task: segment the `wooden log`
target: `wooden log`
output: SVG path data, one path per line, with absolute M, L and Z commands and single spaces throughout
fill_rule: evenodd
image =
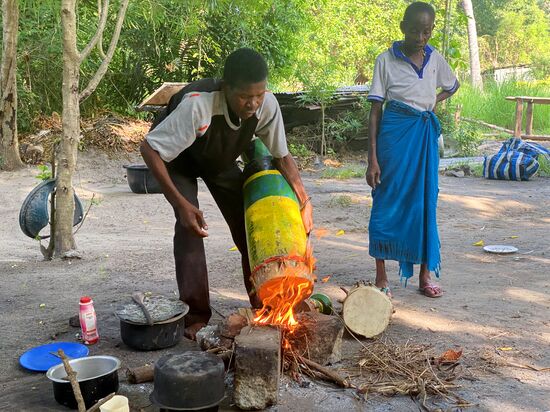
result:
M 386 329 L 389 323 L 393 309 L 391 301 L 387 295 L 374 286 L 365 286 L 361 285 L 351 290 L 343 303 L 343 309 L 342 316 L 347 327 L 354 333 L 370 338 L 378 335 Z
M 146 382 L 150 382 L 154 380 L 154 364 L 146 365 L 134 368 L 129 368 L 127 371 L 126 376 L 129 383 L 133 384 L 137 384 Z

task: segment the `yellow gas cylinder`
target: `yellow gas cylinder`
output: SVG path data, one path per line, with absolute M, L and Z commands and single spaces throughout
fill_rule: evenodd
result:
M 250 265 L 252 270 L 252 282 L 259 297 L 263 302 L 276 294 L 294 297 L 299 296 L 301 300 L 307 298 L 313 291 L 313 277 L 307 255 L 307 237 L 302 221 L 299 203 L 292 189 L 283 176 L 272 165 L 269 153 L 259 140 L 255 140 L 245 168 L 245 175 L 249 176 L 243 185 L 247 242 Z

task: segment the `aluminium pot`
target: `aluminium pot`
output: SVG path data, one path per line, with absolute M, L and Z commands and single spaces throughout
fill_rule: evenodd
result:
M 181 314 L 165 321 L 155 323 L 152 325 L 136 323 L 120 318 L 120 324 L 121 338 L 124 343 L 130 347 L 142 351 L 146 351 L 157 350 L 172 347 L 179 343 L 183 335 L 184 327 L 184 318 L 185 312 Z
M 91 356 L 87 357 L 69 360 L 69 364 L 77 374 L 77 379 L 86 407 L 89 408 L 101 399 L 110 394 L 118 391 L 119 385 L 118 372 L 121 362 L 116 357 L 108 356 Z M 52 381 L 55 400 L 60 404 L 73 409 L 77 409 L 77 403 L 72 388 L 65 371 L 63 363 L 51 367 L 45 375 Z

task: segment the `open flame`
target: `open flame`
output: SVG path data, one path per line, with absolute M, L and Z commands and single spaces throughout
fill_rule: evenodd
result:
M 262 287 L 262 295 L 266 296 L 263 300 L 263 307 L 257 312 L 257 316 L 253 319 L 255 323 L 266 325 L 280 325 L 292 327 L 298 324 L 294 315 L 295 307 L 311 294 L 313 286 L 310 280 L 292 275 L 288 275 L 273 279 Z
M 257 311 L 257 315 L 254 319 L 254 323 L 265 325 L 280 325 L 291 329 L 298 324 L 294 316 L 296 307 L 305 299 L 310 296 L 313 290 L 313 283 L 310 279 L 301 276 L 307 273 L 310 277 L 315 268 L 315 259 L 313 256 L 313 249 L 310 242 L 308 241 L 305 253 L 302 259 L 302 263 L 296 266 L 288 266 L 284 268 L 282 276 L 275 277 L 262 285 L 258 295 L 262 297 L 263 307 Z

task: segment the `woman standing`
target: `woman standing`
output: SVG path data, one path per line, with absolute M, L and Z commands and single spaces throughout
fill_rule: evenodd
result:
M 459 83 L 446 61 L 428 42 L 431 37 L 435 19 L 435 10 L 428 3 L 416 2 L 408 5 L 400 26 L 405 40 L 394 42 L 390 49 L 378 56 L 375 65 L 373 79 L 368 98 L 372 103 L 369 121 L 369 157 L 366 181 L 372 187 L 373 203 L 369 227 L 369 252 L 376 260 L 376 285 L 391 298 L 385 266 L 386 259 L 399 261 L 401 278 L 407 281 L 413 274 L 413 264 L 420 264 L 419 290 L 427 297 L 438 297 L 442 295 L 441 288 L 431 280 L 431 271 L 439 278 L 440 262 L 440 247 L 436 219 L 438 188 L 438 139 L 440 132 L 440 125 L 433 111 L 436 103 L 448 98 L 458 89 Z

